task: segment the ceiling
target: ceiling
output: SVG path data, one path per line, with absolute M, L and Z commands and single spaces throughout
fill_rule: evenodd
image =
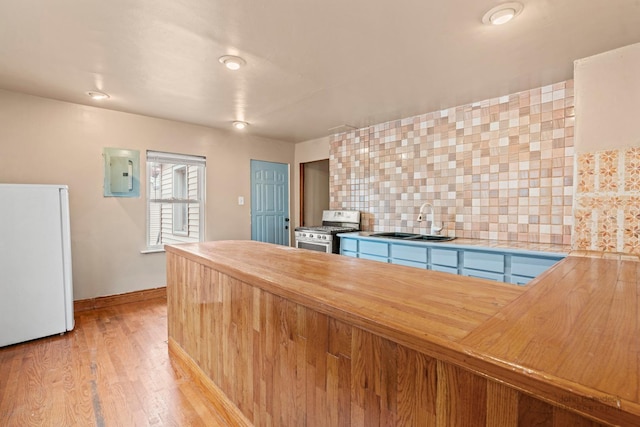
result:
M 292 142 L 305 141 L 335 133 L 329 129 L 344 125 L 362 127 L 538 87 L 572 78 L 574 60 L 640 41 L 640 0 L 521 0 L 525 10 L 508 25 L 490 26 L 481 23 L 483 13 L 501 2 L 492 0 L 261 0 L 0 0 L 0 88 L 50 98 L 230 130 L 232 120 L 247 120 L 251 125 L 242 132 Z M 217 60 L 227 53 L 245 58 L 247 65 L 236 72 L 227 70 Z M 111 98 L 97 103 L 85 94 L 91 90 L 105 91 Z

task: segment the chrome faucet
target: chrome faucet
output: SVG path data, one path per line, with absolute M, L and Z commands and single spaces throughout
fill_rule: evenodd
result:
M 431 219 L 431 235 L 438 235 L 443 228 L 443 224 L 439 227 L 436 226 L 434 209 L 432 204 L 428 203 L 423 203 L 420 208 L 418 217 L 416 222 L 422 222 L 424 218 L 423 216 L 423 212 L 426 207 L 430 207 Z M 428 216 L 428 211 L 427 214 Z

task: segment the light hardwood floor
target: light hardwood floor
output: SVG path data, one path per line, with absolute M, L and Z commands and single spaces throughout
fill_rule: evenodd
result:
M 206 391 L 200 388 L 169 358 L 167 346 L 167 308 L 165 299 L 155 299 L 147 301 L 125 304 L 75 314 L 76 328 L 67 334 L 36 340 L 26 343 L 0 348 L 0 426 L 224 426 L 228 424 L 215 413 Z

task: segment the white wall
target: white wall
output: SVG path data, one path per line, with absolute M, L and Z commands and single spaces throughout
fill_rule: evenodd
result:
M 199 126 L 46 99 L 0 90 L 0 183 L 33 183 L 68 184 L 70 191 L 71 225 L 73 260 L 74 299 L 78 300 L 157 287 L 165 285 L 165 254 L 140 254 L 145 245 L 146 186 L 143 179 L 146 175 L 145 153 L 146 149 L 207 156 L 206 205 L 206 240 L 250 239 L 250 203 L 238 207 L 237 196 L 244 196 L 246 201 L 250 201 L 250 159 L 294 164 L 294 144 Z M 140 150 L 141 198 L 103 198 L 103 164 L 102 153 L 104 146 Z M 297 205 L 296 192 L 291 197 L 291 205 Z
M 296 196 L 296 200 L 294 212 L 294 227 L 301 225 L 300 216 L 300 203 L 299 199 L 300 189 L 300 164 L 320 160 L 328 159 L 330 151 L 329 137 L 324 137 L 322 138 L 306 141 L 295 144 L 295 157 L 293 170 L 294 180 L 294 192 Z
M 574 67 L 576 100 L 576 136 L 575 145 L 577 153 L 591 152 L 640 145 L 640 43 L 639 43 L 575 61 Z

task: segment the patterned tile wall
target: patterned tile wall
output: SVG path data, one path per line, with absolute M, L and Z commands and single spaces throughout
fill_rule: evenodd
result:
M 444 234 L 468 238 L 571 244 L 573 178 L 574 96 L 573 80 L 510 95 L 386 123 L 332 136 L 330 142 L 331 209 L 354 209 L 362 212 L 364 230 L 416 232 L 427 233 L 431 221 L 416 222 L 419 208 L 423 202 L 432 202 L 436 211 L 436 222 L 444 221 Z
M 581 154 L 577 158 L 577 177 L 573 242 L 573 250 L 592 250 L 608 252 L 619 252 L 640 254 L 640 146 L 635 147 Z

